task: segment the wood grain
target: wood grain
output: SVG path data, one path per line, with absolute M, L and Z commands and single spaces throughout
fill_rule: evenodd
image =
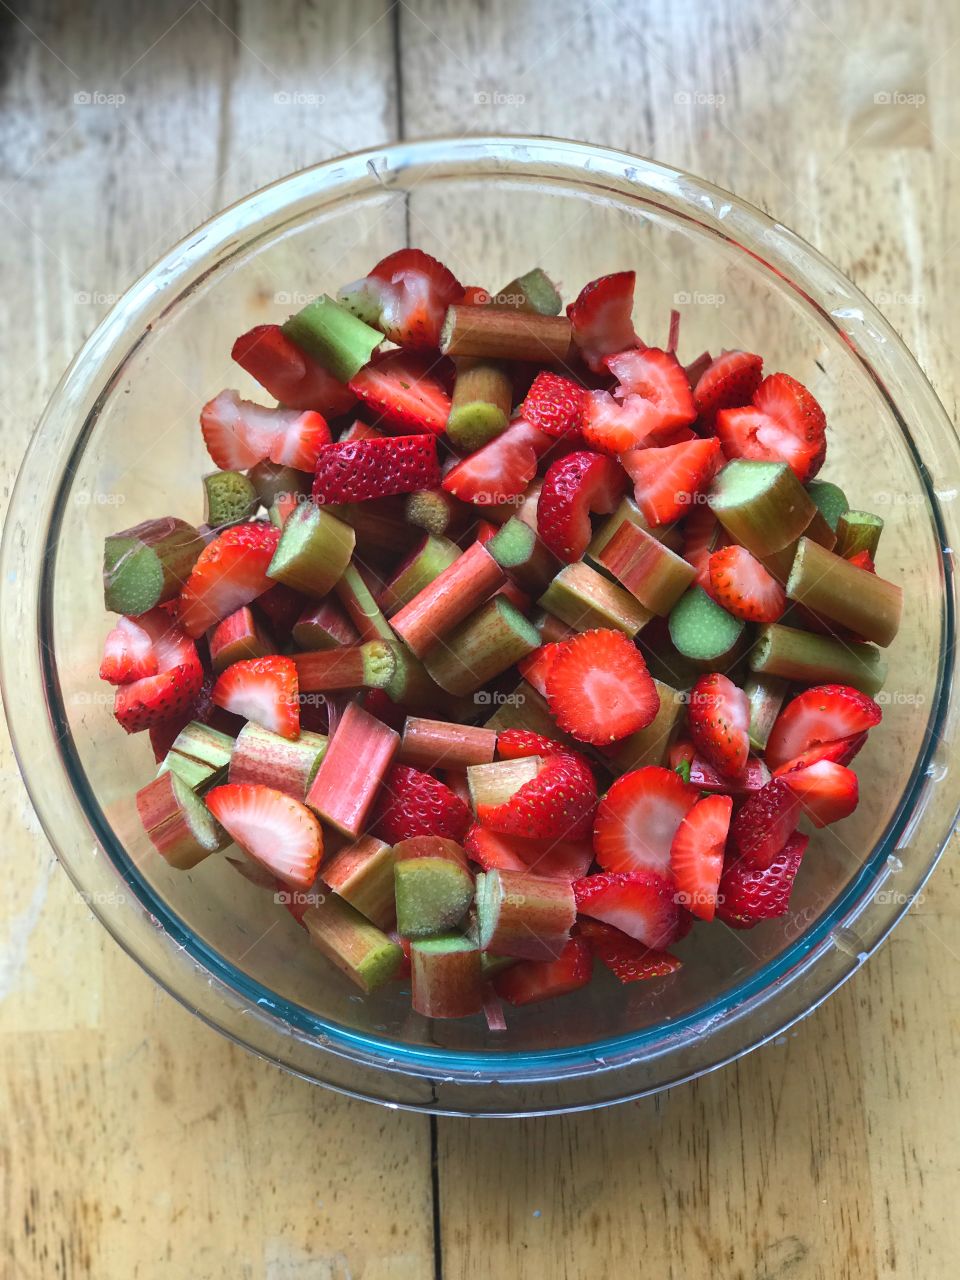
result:
M 220 1039 L 168 999 L 108 940 L 52 861 L 4 740 L 0 754 L 0 826 L 9 868 L 0 921 L 0 1275 L 31 1277 L 365 1280 L 435 1274 L 430 1128 L 436 1130 L 440 1275 L 458 1277 L 726 1276 L 754 1280 L 948 1276 L 960 1245 L 956 1200 L 960 1112 L 953 1083 L 960 983 L 960 887 L 954 862 L 939 870 L 922 901 L 858 978 L 785 1038 L 715 1075 L 656 1099 L 589 1115 L 521 1122 L 426 1121 L 338 1098 L 288 1077 Z M 960 272 L 960 15 L 947 1 L 815 0 L 612 5 L 605 0 L 403 0 L 161 3 L 126 10 L 52 0 L 0 10 L 0 259 L 3 263 L 0 482 L 5 500 L 33 422 L 67 361 L 115 297 L 172 239 L 236 197 L 294 168 L 398 133 L 541 132 L 598 140 L 685 166 L 751 199 L 807 236 L 882 304 L 956 414 Z

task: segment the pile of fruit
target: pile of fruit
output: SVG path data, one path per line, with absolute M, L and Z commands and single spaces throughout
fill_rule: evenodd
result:
M 233 358 L 279 405 L 266 408 L 225 389 L 202 408 L 199 427 L 215 469 L 204 477 L 205 523 L 160 516 L 107 538 L 104 562 L 105 607 L 120 616 L 107 638 L 100 676 L 116 685 L 115 717 L 129 733 L 148 729 L 160 771 L 136 796 L 142 823 L 158 853 L 183 870 L 218 852 L 290 910 L 315 946 L 367 993 L 394 979 L 410 982 L 414 1010 L 431 1018 L 486 1014 L 491 1029 L 503 1029 L 503 1007 L 561 995 L 589 983 L 595 960 L 625 983 L 673 974 L 683 962 L 672 950 L 698 920 L 743 929 L 785 914 L 807 842 L 801 818 L 818 828 L 849 816 L 859 800 L 852 760 L 881 716 L 876 696 L 901 612 L 901 590 L 874 571 L 881 519 L 850 507 L 840 487 L 816 477 L 826 456 L 826 417 L 811 392 L 786 372 L 764 374 L 761 355 L 734 349 L 680 363 L 675 312 L 664 349 L 646 345 L 633 330 L 633 271 L 590 281 L 564 312 L 557 289 L 539 267 L 490 296 L 418 249 L 394 252 L 364 278 L 310 304 L 282 325 L 260 325 L 235 340 Z

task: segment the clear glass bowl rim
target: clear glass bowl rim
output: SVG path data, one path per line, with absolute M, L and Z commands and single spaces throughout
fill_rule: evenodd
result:
M 886 834 L 830 910 L 749 980 L 685 1017 L 602 1042 L 537 1053 L 470 1054 L 419 1048 L 346 1030 L 276 996 L 204 946 L 139 877 L 88 788 L 69 740 L 52 647 L 51 594 L 59 502 L 79 453 L 126 356 L 143 340 L 151 322 L 213 270 L 262 234 L 321 205 L 336 203 L 375 183 L 386 185 L 411 168 L 462 176 L 530 173 L 599 187 L 690 219 L 745 249 L 787 282 L 839 332 L 885 395 L 919 465 L 922 455 L 890 391 L 914 407 L 910 418 L 933 428 L 937 452 L 936 481 L 941 495 L 960 488 L 960 452 L 956 432 L 926 378 L 900 339 L 864 295 L 806 242 L 746 202 L 685 172 L 627 153 L 559 138 L 493 136 L 411 141 L 343 156 L 293 174 L 235 203 L 180 241 L 122 296 L 74 358 L 42 416 L 21 467 L 4 529 L 2 581 L 20 583 L 16 608 L 4 613 L 0 678 L 17 760 L 44 831 L 73 882 L 83 891 L 83 875 L 67 834 L 84 828 L 137 898 L 133 907 L 93 901 L 89 905 L 111 934 L 146 971 L 187 1008 L 242 1045 L 304 1077 L 361 1097 L 420 1110 L 462 1114 L 521 1114 L 580 1109 L 639 1096 L 716 1069 L 776 1035 L 813 1010 L 865 961 L 903 915 L 935 866 L 957 819 L 957 795 L 935 822 L 928 810 L 932 787 L 955 786 L 932 776 L 947 721 L 955 721 L 955 581 L 949 549 L 960 534 L 954 505 L 941 502 L 925 467 L 921 467 L 941 548 L 944 600 L 939 698 L 927 741 Z M 877 903 L 887 862 L 906 833 L 928 837 L 932 852 L 896 903 Z M 469 1089 L 469 1096 L 399 1102 L 383 1084 L 394 1072 Z M 171 951 L 171 973 L 162 974 L 130 937 L 123 917 L 131 910 L 148 919 Z M 276 1050 L 278 1033 L 317 1049 L 308 1070 Z M 342 1058 L 364 1077 L 354 1088 L 324 1069 L 331 1058 Z M 601 1097 L 578 1090 L 577 1080 L 600 1073 L 610 1080 Z M 720 1027 L 736 1032 L 733 1043 L 711 1052 L 708 1043 Z M 656 1081 L 631 1079 L 631 1066 L 657 1064 Z M 239 1035 L 227 1014 L 240 1006 L 249 1014 Z M 520 1107 L 502 1106 L 503 1090 L 515 1091 Z M 55 787 L 45 771 L 52 756 L 59 762 Z M 43 740 L 27 749 L 28 728 Z M 77 421 L 72 436 L 60 424 Z M 695 1062 L 680 1061 L 696 1047 Z M 858 946 L 837 943 L 853 935 Z M 38 727 L 36 708 L 47 708 Z

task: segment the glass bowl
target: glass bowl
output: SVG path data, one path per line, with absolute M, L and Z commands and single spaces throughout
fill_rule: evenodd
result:
M 225 210 L 170 251 L 116 305 L 71 365 L 43 416 L 21 471 L 4 535 L 2 660 L 6 706 L 22 771 L 45 831 L 78 889 L 117 941 L 184 1005 L 229 1037 L 309 1080 L 392 1105 L 445 1113 L 511 1115 L 586 1108 L 653 1092 L 726 1063 L 803 1017 L 858 968 L 909 906 L 931 871 L 956 819 L 957 787 L 947 768 L 956 728 L 955 587 L 950 549 L 957 537 L 958 441 L 936 396 L 901 341 L 864 296 L 796 235 L 728 193 L 660 164 L 594 146 L 540 138 L 480 137 L 408 143 L 342 158 L 296 174 Z M 155 771 L 146 735 L 127 737 L 112 720 L 112 694 L 96 677 L 108 625 L 99 587 L 104 534 L 165 513 L 201 520 L 201 474 L 210 468 L 196 423 L 200 405 L 223 386 L 263 394 L 228 358 L 233 336 L 256 323 L 282 319 L 309 298 L 362 275 L 372 262 L 408 241 L 445 259 L 464 282 L 496 286 L 539 263 L 570 292 L 592 277 L 629 266 L 638 270 L 636 327 L 651 343 L 664 341 L 670 308 L 681 311 L 681 350 L 687 360 L 708 348 L 741 347 L 763 351 L 768 370 L 785 369 L 812 388 L 831 424 L 827 476 L 847 488 L 853 504 L 885 516 L 879 568 L 907 590 L 904 627 L 892 648 L 883 722 L 857 761 L 864 799 L 851 819 L 816 835 L 799 877 L 788 917 L 745 933 L 704 925 L 682 944 L 683 970 L 669 980 L 621 987 L 604 971 L 584 990 L 555 1002 L 509 1011 L 507 1033 L 490 1035 L 481 1018 L 433 1023 L 411 1013 L 404 983 L 364 998 L 309 945 L 289 914 L 215 856 L 188 873 L 170 870 L 138 827 L 133 794 Z

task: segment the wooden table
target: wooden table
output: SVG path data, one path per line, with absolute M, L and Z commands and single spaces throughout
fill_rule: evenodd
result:
M 433 1120 L 350 1101 L 283 1075 L 212 1033 L 165 996 L 106 937 L 54 864 L 4 743 L 0 779 L 7 888 L 0 903 L 0 1276 L 9 1277 L 333 1280 L 480 1277 L 732 1276 L 762 1279 L 954 1275 L 960 1239 L 957 1096 L 960 888 L 954 863 L 942 866 L 923 901 L 858 977 L 791 1034 L 734 1066 L 656 1099 L 588 1115 L 513 1123 Z M 541 132 L 602 141 L 685 166 L 743 195 L 800 230 L 883 305 L 955 414 L 960 323 L 960 9 L 944 0 L 916 6 L 901 0 L 678 0 L 672 5 L 607 0 L 315 1 L 198 0 L 123 6 L 0 2 L 2 238 L 2 485 L 6 496 L 37 414 L 69 358 L 115 297 L 168 243 L 230 201 L 294 168 L 401 135 L 490 131 Z

